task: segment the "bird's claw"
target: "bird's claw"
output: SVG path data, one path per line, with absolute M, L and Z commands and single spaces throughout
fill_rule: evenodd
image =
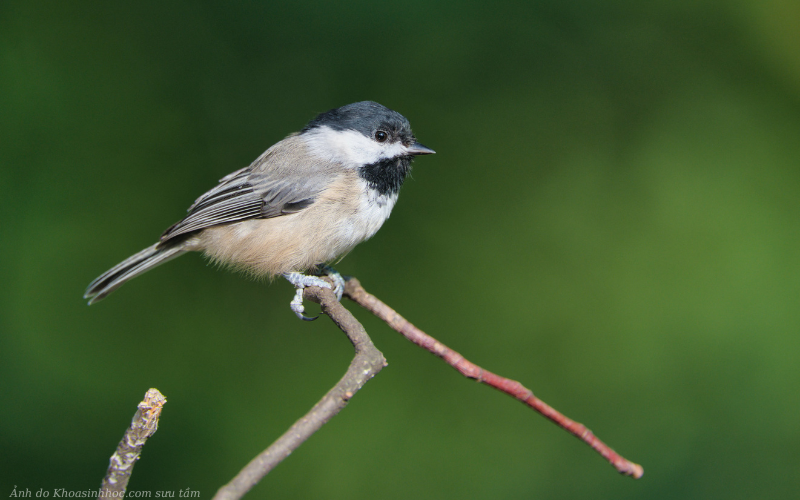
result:
M 332 267 L 327 265 L 322 265 L 321 269 L 334 283 L 334 288 L 333 290 L 336 296 L 337 301 L 341 301 L 345 288 L 346 283 L 344 279 L 341 274 Z
M 290 304 L 291 309 L 300 320 L 311 321 L 316 320 L 319 316 L 311 317 L 305 316 L 304 312 L 303 297 L 304 288 L 310 286 L 317 286 L 323 288 L 332 289 L 337 295 L 337 299 L 340 299 L 342 292 L 336 292 L 340 287 L 343 292 L 344 279 L 334 271 L 341 281 L 341 285 L 337 282 L 336 286 L 332 287 L 329 283 L 318 277 L 295 272 L 287 273 L 283 275 L 296 289 L 295 295 Z M 332 276 L 332 279 L 336 282 L 336 278 Z
M 303 295 L 304 291 L 304 287 L 300 287 L 296 289 L 295 295 L 290 304 L 291 309 L 299 319 L 306 321 L 312 321 L 316 320 L 320 316 L 309 317 L 304 315 Z

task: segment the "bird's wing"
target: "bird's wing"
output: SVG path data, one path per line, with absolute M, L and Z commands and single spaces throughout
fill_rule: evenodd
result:
M 287 149 L 294 147 L 303 152 L 303 146 L 291 137 L 272 147 L 248 167 L 236 171 L 221 179 L 218 185 L 197 199 L 188 210 L 188 215 L 165 231 L 160 238 L 162 242 L 209 227 L 233 223 L 249 219 L 275 217 L 298 212 L 313 204 L 317 196 L 335 177 L 335 171 L 320 167 L 317 160 L 302 154 L 287 155 Z

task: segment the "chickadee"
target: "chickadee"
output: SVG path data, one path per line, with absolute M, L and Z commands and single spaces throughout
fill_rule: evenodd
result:
M 343 279 L 326 264 L 345 254 L 359 243 L 373 236 L 389 216 L 415 155 L 434 154 L 433 150 L 417 142 L 406 117 L 375 102 L 365 101 L 347 105 L 320 114 L 302 129 L 272 146 L 251 164 L 222 178 L 218 185 L 197 199 L 188 210 L 188 215 L 165 231 L 157 243 L 128 258 L 93 281 L 88 287 L 84 296 L 91 304 L 102 299 L 129 280 L 188 251 L 202 251 L 214 261 L 259 276 L 283 276 L 295 286 L 296 294 L 290 305 L 297 316 L 306 320 L 302 303 L 303 288 L 312 285 L 332 288 L 325 280 L 305 273 L 322 269 L 335 280 L 337 297 L 341 298 Z

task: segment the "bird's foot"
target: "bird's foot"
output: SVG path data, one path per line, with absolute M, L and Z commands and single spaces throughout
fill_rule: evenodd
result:
M 345 280 L 342 276 L 337 270 L 330 266 L 326 265 L 320 266 L 320 271 L 330 278 L 334 283 L 334 292 L 338 301 L 341 301 L 344 291 L 346 285 Z
M 318 270 L 334 282 L 333 288 L 328 282 L 317 276 L 294 272 L 284 274 L 283 277 L 289 281 L 296 289 L 295 295 L 290 304 L 291 310 L 301 319 L 307 321 L 312 321 L 318 318 L 318 316 L 312 317 L 305 316 L 304 311 L 303 298 L 304 288 L 310 286 L 316 286 L 324 288 L 332 289 L 336 296 L 337 300 L 341 301 L 345 286 L 345 280 L 335 269 L 327 265 L 322 265 Z
M 301 319 L 307 321 L 312 321 L 318 318 L 318 316 L 310 317 L 304 315 L 303 294 L 305 287 L 314 286 L 331 289 L 333 288 L 330 284 L 319 277 L 304 274 L 296 272 L 291 272 L 283 275 L 296 289 L 295 295 L 290 304 L 291 310 Z

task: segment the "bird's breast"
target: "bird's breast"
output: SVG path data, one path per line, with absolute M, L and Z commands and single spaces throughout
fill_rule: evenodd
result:
M 389 216 L 397 200 L 397 193 L 383 195 L 368 186 L 364 179 L 356 178 L 355 172 L 348 172 L 330 185 L 311 206 L 297 213 L 266 219 L 254 219 L 233 224 L 206 229 L 200 236 L 202 250 L 216 261 L 249 271 L 258 275 L 274 275 L 297 271 L 302 272 L 316 265 L 333 261 L 348 252 L 359 243 L 373 236 Z
M 376 190 L 371 188 L 361 179 L 361 193 L 359 201 L 359 205 L 353 217 L 354 221 L 353 225 L 356 233 L 361 238 L 359 242 L 372 237 L 389 217 L 398 197 L 398 193 L 388 194 L 379 194 Z

